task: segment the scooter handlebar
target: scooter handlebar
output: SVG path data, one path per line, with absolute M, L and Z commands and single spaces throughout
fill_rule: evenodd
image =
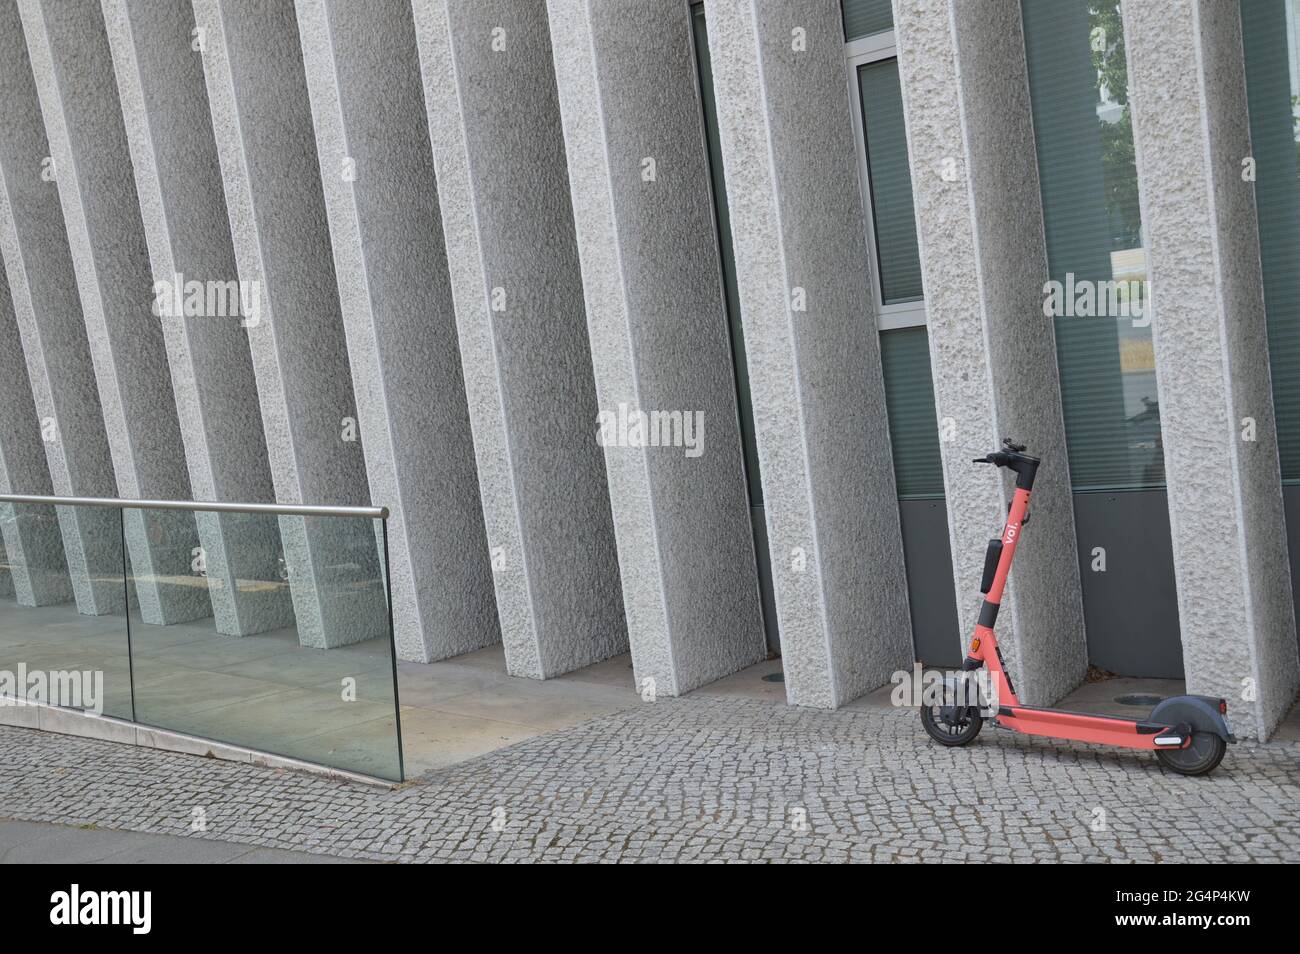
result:
M 1017 473 L 1017 488 L 1028 490 L 1032 488 L 1037 469 L 1040 462 L 1038 458 L 1024 454 L 1025 445 L 1015 443 L 1009 439 L 1003 439 L 1004 449 L 989 453 L 985 457 L 973 459 L 973 463 L 982 464 L 991 464 L 1001 467 L 1007 467 Z

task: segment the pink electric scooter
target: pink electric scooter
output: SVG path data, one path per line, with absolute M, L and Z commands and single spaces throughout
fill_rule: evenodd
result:
M 980 592 L 985 595 L 964 668 L 968 673 L 987 666 L 997 692 L 998 708 L 992 724 L 1026 734 L 1155 752 L 1161 764 L 1175 772 L 1192 776 L 1210 773 L 1223 759 L 1227 744 L 1236 741 L 1226 719 L 1227 701 L 1206 696 L 1184 695 L 1166 699 L 1157 704 L 1145 721 L 1022 705 L 1016 696 L 993 629 L 1021 531 L 1028 518 L 1028 504 L 1040 459 L 1024 454 L 1025 447 L 1004 438 L 1002 449 L 975 461 L 1007 468 L 1017 475 L 1015 491 L 1001 537 L 989 541 Z M 944 700 L 946 704 L 920 707 L 923 726 L 932 739 L 948 747 L 969 744 L 980 732 L 984 719 L 979 705 L 961 704 L 969 700 L 955 693 Z M 961 688 L 950 682 L 947 688 L 959 692 Z

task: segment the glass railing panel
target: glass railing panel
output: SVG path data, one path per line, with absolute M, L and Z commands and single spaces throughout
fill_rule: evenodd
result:
M 350 516 L 282 516 L 127 508 L 124 512 L 130 585 L 133 592 L 131 635 L 137 722 L 384 779 L 400 780 L 402 773 L 390 610 L 388 606 L 382 520 Z
M 0 598 L 0 696 L 39 702 L 127 719 L 132 719 L 131 675 L 123 572 L 121 515 L 116 508 L 0 502 L 0 537 L 4 545 L 3 575 L 8 578 L 7 595 Z

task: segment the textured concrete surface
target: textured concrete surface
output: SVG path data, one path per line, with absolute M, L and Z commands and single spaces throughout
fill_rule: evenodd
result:
M 67 3 L 20 0 L 19 7 L 53 163 L 119 497 L 190 500 L 190 486 L 161 327 L 151 312 L 153 298 L 148 256 L 108 41 L 98 4 L 84 0 Z M 199 544 L 194 515 L 182 512 L 160 513 L 147 520 L 140 511 L 124 512 L 127 550 L 142 618 L 160 624 L 203 618 L 212 613 L 206 588 L 193 585 L 192 555 Z
M 0 493 L 52 494 L 52 486 L 19 333 L 7 281 L 0 272 L 0 409 Z M 26 505 L 0 504 L 0 531 L 12 594 L 22 606 L 41 606 L 67 602 L 73 599 L 55 508 Z
M 1034 524 L 1027 528 L 998 618 L 1000 636 L 1017 693 L 1027 704 L 1050 705 L 1080 683 L 1088 665 L 1053 324 L 1042 316 L 1041 290 L 1048 274 L 1018 0 L 1001 0 L 973 5 L 937 0 L 900 0 L 895 20 L 926 307 L 954 575 L 963 647 L 974 627 L 981 602 L 978 591 L 988 539 L 1000 534 L 1014 481 L 1003 472 L 971 464 L 1011 436 L 1043 460 L 1030 505 Z
M 694 62 L 690 14 L 687 4 L 649 5 L 632 0 L 591 4 L 583 0 L 552 0 L 548 5 L 599 407 L 614 416 L 621 406 L 645 412 L 676 412 L 703 423 L 698 457 L 677 446 L 604 446 L 629 633 L 638 684 L 651 679 L 657 691 L 675 696 L 763 659 L 766 651 L 741 449 L 735 385 Z M 655 161 L 653 182 L 642 176 L 646 157 Z
M 297 14 L 354 388 L 372 498 L 390 507 L 389 536 L 395 633 L 400 658 L 426 662 L 453 656 L 501 641 L 476 470 L 412 17 L 409 4 L 360 5 L 332 0 L 298 0 Z
M 546 679 L 628 650 L 628 641 L 604 459 L 596 439 L 597 405 L 546 10 L 541 3 L 523 6 L 498 0 L 472 4 L 416 0 L 413 10 L 481 494 L 506 660 L 512 674 Z
M 57 185 L 17 4 L 0 3 L 0 125 L 6 132 L 0 139 L 0 245 L 54 493 L 64 496 L 115 497 L 117 490 Z M 120 530 L 117 514 L 99 509 L 63 507 L 58 510 L 63 546 L 79 612 L 92 616 L 114 612 L 122 606 Z
M 1252 185 L 1241 178 L 1241 160 L 1251 152 L 1237 6 L 1188 0 L 1164 3 L 1136 0 L 1124 3 L 1124 25 L 1133 95 L 1132 116 L 1154 313 L 1153 332 L 1184 662 L 1189 692 L 1227 697 L 1234 708 L 1251 712 L 1237 723 L 1241 736 L 1267 738 L 1292 703 L 1300 680 L 1270 377 L 1256 215 Z M 1254 421 L 1255 440 L 1242 439 L 1247 417 Z
M 338 294 L 296 18 L 291 4 L 266 5 L 248 0 L 194 0 L 195 23 L 204 38 L 203 66 L 239 279 L 256 284 L 260 292 L 261 320 L 247 330 L 277 503 L 364 505 L 371 503 Z M 307 645 L 326 648 L 371 638 L 387 626 L 381 562 L 373 533 L 338 519 L 289 517 L 279 519 L 285 560 L 300 638 Z
M 410 861 L 801 861 L 1181 863 L 1294 862 L 1300 859 L 1300 787 L 1294 769 L 1300 742 L 1232 746 L 1222 766 L 1209 778 L 1185 778 L 1164 771 L 1152 756 L 1071 743 L 1053 744 L 987 729 L 971 747 L 945 750 L 926 739 L 914 711 L 878 707 L 824 712 L 753 701 L 709 698 L 702 692 L 687 699 L 663 699 L 541 736 L 386 791 L 291 773 L 13 728 L 0 728 L 0 817 L 146 832 L 350 857 Z M 191 830 L 199 808 L 207 830 Z
M 193 19 L 189 5 L 166 1 L 103 0 L 102 4 L 154 283 L 156 317 L 162 329 L 193 498 L 200 501 L 271 502 L 274 498 L 247 336 L 242 323 L 256 316 L 245 318 L 228 306 L 215 313 L 174 313 L 173 292 L 178 296 L 196 282 L 229 287 L 237 278 L 199 51 L 191 50 Z M 210 596 L 219 633 L 244 636 L 291 625 L 294 611 L 286 589 L 255 584 L 278 579 L 279 532 L 273 516 L 197 514 Z
M 4 546 L 3 536 L 0 534 L 0 599 L 14 599 L 15 595 L 13 576 L 8 563 L 8 556 Z
M 787 691 L 791 704 L 835 708 L 883 682 L 913 657 L 900 531 L 876 328 L 872 327 L 863 213 L 845 72 L 839 3 L 821 0 L 794 11 L 782 4 L 735 0 L 707 0 L 706 13 L 765 503 Z M 806 30 L 806 50 L 792 50 L 792 29 Z M 796 288 L 806 297 L 806 311 L 794 311 Z

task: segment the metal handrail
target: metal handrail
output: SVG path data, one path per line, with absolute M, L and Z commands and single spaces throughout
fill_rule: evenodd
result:
M 174 501 L 8 494 L 0 494 L 0 502 L 55 505 L 62 506 L 94 506 L 123 509 L 169 510 L 264 514 L 272 515 L 358 517 L 387 520 L 390 515 L 388 507 L 364 507 L 180 501 Z

